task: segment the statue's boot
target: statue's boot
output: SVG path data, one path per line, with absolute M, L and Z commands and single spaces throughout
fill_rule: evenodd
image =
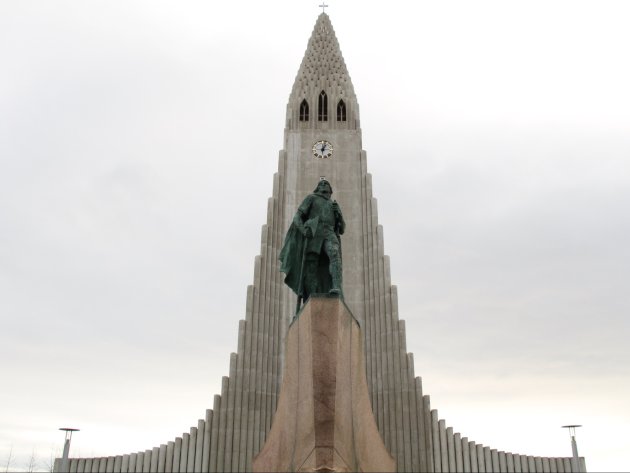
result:
M 332 280 L 332 287 L 329 292 L 329 294 L 339 295 L 343 296 L 342 285 L 342 266 L 340 261 L 334 261 L 336 262 L 331 262 L 330 267 L 331 274 Z

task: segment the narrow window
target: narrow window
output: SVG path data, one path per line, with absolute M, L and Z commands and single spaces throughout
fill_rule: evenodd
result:
M 301 102 L 300 107 L 299 120 L 302 121 L 309 121 L 309 107 L 308 103 L 305 99 Z
M 337 105 L 337 121 L 346 121 L 346 108 L 345 104 L 343 100 L 339 100 L 338 104 Z
M 318 120 L 321 121 L 327 121 L 328 117 L 327 95 L 326 95 L 325 91 L 322 90 L 319 97 L 318 104 Z

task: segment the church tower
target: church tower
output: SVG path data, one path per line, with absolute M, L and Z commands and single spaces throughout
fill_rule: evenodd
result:
M 318 18 L 292 89 L 288 102 L 284 143 L 279 171 L 284 177 L 284 190 L 286 198 L 284 204 L 285 230 L 304 197 L 313 191 L 320 177 L 326 177 L 333 186 L 333 199 L 338 201 L 346 219 L 347 229 L 342 239 L 344 267 L 344 286 L 347 301 L 352 301 L 352 310 L 361 319 L 360 302 L 364 297 L 363 261 L 358 250 L 363 246 L 362 235 L 362 197 L 360 191 L 364 174 L 361 164 L 365 157 L 361 155 L 361 135 L 358 105 L 353 86 L 328 15 L 322 13 Z
M 389 259 L 383 253 L 383 230 L 378 224 L 376 201 L 372 196 L 371 177 L 367 172 L 366 153 L 362 149 L 359 108 L 353 85 L 328 15 L 322 12 L 318 17 L 289 98 L 285 127 L 284 148 L 280 153 L 278 171 L 274 177 L 274 191 L 269 203 L 269 217 L 263 231 L 261 255 L 257 261 L 255 280 L 250 292 L 255 313 L 259 305 L 254 302 L 266 287 L 274 287 L 281 299 L 272 301 L 267 313 L 261 319 L 277 319 L 274 325 L 281 329 L 272 336 L 278 343 L 285 337 L 287 323 L 294 314 L 295 295 L 283 285 L 277 259 L 284 237 L 297 208 L 305 196 L 312 192 L 321 176 L 329 180 L 346 222 L 346 230 L 342 238 L 345 302 L 362 326 L 366 356 L 367 379 L 373 408 L 381 436 L 402 471 L 427 470 L 425 423 L 425 411 L 419 379 L 414 379 L 412 355 L 406 353 L 404 325 L 398 318 L 396 289 L 390 283 Z M 279 372 L 274 372 L 270 396 L 275 407 Z M 281 359 L 282 345 L 271 356 Z M 269 420 L 272 411 L 261 416 Z M 255 451 L 261 446 L 256 442 Z
M 344 269 L 344 288 L 346 301 L 355 315 L 363 321 L 365 293 L 364 228 L 366 171 L 365 166 L 365 156 L 361 148 L 361 135 L 358 104 L 353 86 L 328 15 L 321 13 L 318 18 L 292 89 L 287 107 L 284 147 L 280 154 L 279 174 L 283 185 L 278 191 L 285 194 L 282 204 L 284 233 L 303 198 L 313 191 L 319 179 L 324 176 L 332 183 L 333 197 L 341 206 L 347 226 L 342 241 Z
M 415 376 L 412 354 L 406 352 L 405 322 L 399 319 L 396 287 L 391 285 L 389 259 L 384 253 L 382 228 L 378 223 L 377 207 L 362 145 L 358 101 L 329 17 L 323 12 L 317 19 L 288 101 L 283 148 L 279 153 L 278 170 L 273 177 L 273 192 L 268 201 L 267 219 L 262 229 L 260 254 L 255 260 L 253 284 L 248 287 L 245 319 L 239 322 L 238 350 L 230 356 L 229 376 L 222 377 L 221 393 L 214 396 L 213 405 L 189 432 L 152 449 L 111 457 L 70 459 L 69 470 L 77 473 L 93 471 L 131 472 L 196 472 L 251 471 L 253 459 L 265 442 L 277 406 L 283 366 L 284 343 L 289 324 L 295 312 L 296 296 L 283 282 L 278 259 L 285 235 L 299 204 L 313 190 L 321 177 L 328 179 L 347 223 L 342 242 L 345 302 L 360 324 L 365 352 L 366 377 L 371 404 L 378 430 L 399 471 L 441 472 L 446 471 L 530 471 L 580 471 L 580 466 L 571 464 L 569 458 L 546 458 L 498 452 L 453 432 L 430 406 L 429 396 L 423 395 L 420 377 Z M 58 458 L 54 470 L 64 469 Z

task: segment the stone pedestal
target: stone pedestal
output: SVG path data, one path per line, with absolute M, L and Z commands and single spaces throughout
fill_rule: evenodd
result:
M 277 409 L 266 443 L 253 462 L 253 472 L 273 472 L 326 471 L 330 472 L 363 471 L 394 472 L 396 466 L 379 435 L 370 405 L 365 372 L 363 339 L 359 325 L 343 302 L 338 298 L 312 296 L 303 308 L 297 320 L 291 325 L 287 336 L 284 375 Z

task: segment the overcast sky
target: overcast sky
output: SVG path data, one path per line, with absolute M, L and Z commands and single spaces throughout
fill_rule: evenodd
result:
M 317 1 L 56 1 L 0 0 L 0 468 L 13 450 L 13 469 L 25 467 L 34 449 L 41 469 L 62 447 L 61 426 L 81 428 L 73 442 L 73 455 L 114 455 L 151 448 L 186 432 L 211 406 L 237 345 L 238 320 L 245 317 L 246 285 L 250 285 L 283 134 L 287 98 L 318 14 Z M 570 456 L 569 434 L 559 426 L 578 422 L 578 445 L 590 471 L 630 470 L 628 432 L 630 425 L 630 61 L 630 3 L 623 1 L 434 2 L 330 0 L 329 12 L 360 103 L 363 137 L 394 282 L 398 286 L 400 315 L 407 323 L 407 344 L 433 406 L 456 432 L 493 448 L 531 455 Z

